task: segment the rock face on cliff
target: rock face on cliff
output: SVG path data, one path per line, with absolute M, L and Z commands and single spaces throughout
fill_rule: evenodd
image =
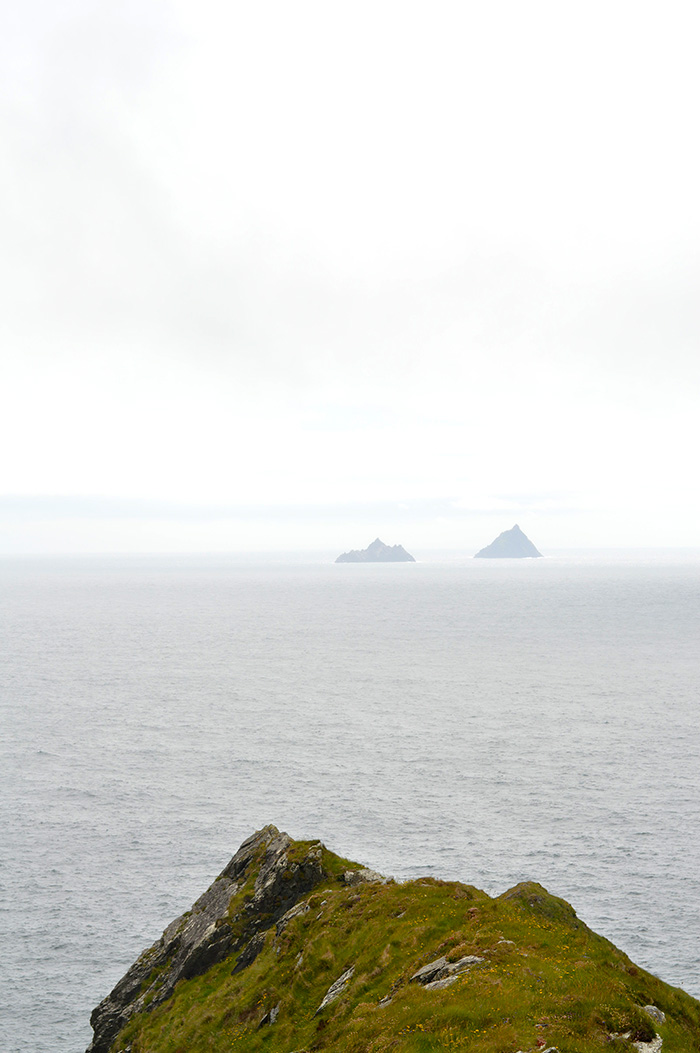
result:
M 534 558 L 542 555 L 517 525 L 512 528 L 503 532 L 489 545 L 477 552 L 474 558 Z
M 296 841 L 269 825 L 247 839 L 210 888 L 145 951 L 90 1017 L 95 1034 L 88 1053 L 261 1053 L 326 1051 L 330 1053 L 427 1053 L 433 1051 L 591 1053 L 611 1046 L 620 1053 L 658 1053 L 663 1039 L 678 1053 L 697 1051 L 700 1038 L 700 1003 L 637 967 L 625 955 L 585 926 L 571 906 L 533 882 L 524 882 L 495 899 L 463 883 L 424 878 L 401 884 L 331 853 L 320 841 Z
M 382 562 L 415 562 L 414 557 L 407 552 L 401 545 L 387 546 L 378 537 L 365 550 L 354 550 L 341 554 L 334 562 L 339 563 Z
M 310 845 L 294 859 L 290 859 L 291 838 L 269 825 L 245 841 L 219 876 L 188 912 L 171 923 L 157 942 L 143 953 L 107 997 L 91 1014 L 91 1024 L 95 1033 L 88 1053 L 107 1053 L 113 1040 L 135 1013 L 151 1011 L 171 997 L 178 982 L 200 975 L 222 960 L 232 958 L 234 972 L 251 964 L 264 943 L 259 937 L 261 930 L 275 923 L 325 876 L 321 861 L 323 849 L 320 843 Z

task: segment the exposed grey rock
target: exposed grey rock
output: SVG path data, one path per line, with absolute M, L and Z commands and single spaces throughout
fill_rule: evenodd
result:
M 238 973 L 251 964 L 263 949 L 265 942 L 265 933 L 257 933 L 249 942 L 243 950 L 232 971 L 232 975 Z
M 642 1041 L 635 1041 L 632 1043 L 640 1053 L 659 1053 L 663 1044 L 663 1039 L 657 1033 L 654 1038 L 648 1042 Z M 632 1034 L 631 1030 L 623 1033 L 612 1033 L 610 1036 L 611 1040 L 617 1038 L 631 1039 Z
M 321 1003 L 317 1009 L 314 1015 L 318 1015 L 324 1008 L 336 999 L 353 976 L 355 969 L 353 965 L 337 979 L 329 988 Z
M 400 545 L 388 546 L 377 537 L 365 550 L 354 550 L 341 554 L 334 562 L 339 563 L 382 562 L 415 562 L 414 558 Z
M 450 973 L 457 972 L 461 972 L 473 965 L 483 962 L 485 959 L 481 956 L 473 955 L 469 955 L 463 957 L 456 962 L 448 964 L 448 969 Z
M 446 976 L 440 979 L 424 984 L 425 990 L 437 990 L 445 988 L 456 982 L 460 977 L 457 975 L 453 975 L 449 976 Z
M 365 883 L 375 883 L 386 884 L 391 880 L 385 877 L 377 872 L 368 868 L 363 868 L 356 870 L 348 870 L 343 873 L 342 880 L 346 886 L 353 886 Z
M 410 978 L 410 982 L 417 982 L 427 987 L 434 989 L 439 986 L 447 986 L 459 977 L 457 976 L 470 967 L 484 961 L 484 957 L 469 955 L 462 958 L 455 962 L 450 962 L 444 956 L 428 964 L 420 969 Z M 448 983 L 441 983 L 447 978 Z
M 297 904 L 284 914 L 277 923 L 276 928 L 276 935 L 280 936 L 289 923 L 293 918 L 306 913 L 310 910 L 309 902 L 303 902 Z
M 638 1041 L 633 1042 L 633 1044 L 640 1053 L 660 1053 L 663 1043 L 663 1039 L 657 1033 L 654 1039 L 648 1042 Z
M 665 1014 L 660 1009 L 653 1005 L 647 1005 L 642 1008 L 656 1023 L 664 1024 L 666 1019 Z
M 273 1025 L 278 1017 L 281 1003 L 279 1003 L 269 1010 L 262 1018 L 259 1023 L 258 1028 L 268 1025 Z
M 489 545 L 477 552 L 474 558 L 536 558 L 542 555 L 533 544 L 516 524 L 512 529 L 503 532 Z
M 447 974 L 447 968 L 448 962 L 444 956 L 424 966 L 411 976 L 410 981 L 425 984 L 441 978 Z
M 312 844 L 303 860 L 290 863 L 287 854 L 292 839 L 272 826 L 266 826 L 245 841 L 219 876 L 188 912 L 170 924 L 156 943 L 143 952 L 107 997 L 92 1011 L 91 1022 L 94 1034 L 87 1053 L 108 1053 L 114 1039 L 134 1013 L 155 1008 L 171 996 L 178 980 L 192 978 L 233 954 L 241 952 L 234 970 L 243 969 L 254 960 L 264 944 L 263 932 L 292 910 L 300 898 L 310 891 L 325 877 L 322 866 L 322 844 Z M 233 918 L 229 917 L 229 903 L 245 882 L 248 868 L 262 853 L 262 858 L 250 898 Z

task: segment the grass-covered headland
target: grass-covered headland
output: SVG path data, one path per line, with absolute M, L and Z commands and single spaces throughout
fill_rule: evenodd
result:
M 524 883 L 493 899 L 472 886 L 426 878 L 398 885 L 328 851 L 320 842 L 295 842 L 270 825 L 248 839 L 207 892 L 146 951 L 91 1016 L 95 1034 L 89 1053 L 195 1053 L 199 1051 L 371 1053 L 475 1050 L 481 1053 L 558 1050 L 562 1053 L 639 1050 L 700 1051 L 700 1002 L 635 966 L 626 955 L 581 922 L 568 904 L 534 883 Z

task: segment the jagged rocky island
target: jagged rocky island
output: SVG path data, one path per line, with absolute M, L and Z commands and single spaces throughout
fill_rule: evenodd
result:
M 474 558 L 535 558 L 543 556 L 516 523 L 510 530 L 504 531 L 490 544 L 476 553 Z
M 700 1002 L 646 972 L 579 920 L 572 907 L 534 882 L 523 882 L 494 899 L 470 885 L 425 878 L 401 884 L 334 854 L 318 841 L 296 841 L 269 825 L 247 839 L 209 889 L 144 952 L 90 1017 L 95 1035 L 87 1053 L 186 1053 L 221 1051 L 296 1053 L 427 1053 L 464 1050 L 479 1053 L 599 1053 L 603 1050 L 657 1053 L 665 1040 L 669 1050 L 692 1053 L 700 1038 Z
M 365 550 L 354 550 L 341 554 L 334 562 L 339 563 L 382 562 L 415 562 L 415 558 L 400 545 L 388 546 L 377 537 Z

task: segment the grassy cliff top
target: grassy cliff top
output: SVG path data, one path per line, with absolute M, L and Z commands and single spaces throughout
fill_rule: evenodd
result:
M 634 965 L 627 956 L 580 921 L 571 906 L 534 883 L 524 883 L 493 899 L 472 886 L 426 878 L 398 885 L 337 856 L 318 842 L 297 842 L 269 827 L 250 838 L 204 896 L 149 949 L 92 1016 L 97 1038 L 90 1049 L 147 1053 L 197 1053 L 201 1051 L 371 1053 L 422 1053 L 464 1050 L 493 1053 L 557 1049 L 562 1053 L 600 1053 L 602 1049 L 657 1051 L 661 1040 L 668 1051 L 700 1050 L 700 1003 Z M 115 1038 L 107 1028 L 98 1042 L 99 1027 L 109 1018 L 119 1022 Z M 190 949 L 183 950 L 186 931 L 196 932 Z

